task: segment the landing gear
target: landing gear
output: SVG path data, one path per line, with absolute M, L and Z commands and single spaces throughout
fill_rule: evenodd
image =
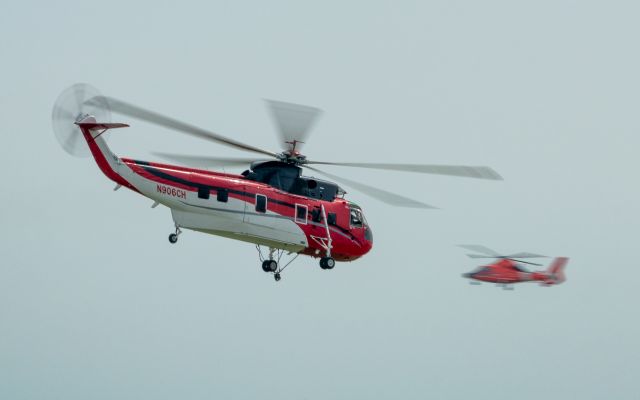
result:
M 322 269 L 333 269 L 335 266 L 335 260 L 331 254 L 332 244 L 332 240 L 329 227 L 325 209 L 323 205 L 321 205 L 321 211 L 325 229 L 326 237 L 322 237 L 312 236 L 310 237 L 321 247 L 325 250 L 325 256 L 321 258 L 319 264 Z M 316 254 L 320 253 L 318 251 Z
M 503 290 L 514 290 L 514 286 L 513 284 L 505 283 L 496 283 L 496 286 L 501 287 L 502 287 Z
M 264 260 L 262 263 L 262 268 L 264 272 L 275 272 L 277 271 L 278 263 L 274 260 Z
M 324 257 L 320 259 L 320 267 L 323 269 L 333 269 L 335 265 L 335 260 L 331 257 Z
M 168 239 L 171 244 L 175 244 L 178 240 L 179 235 L 182 233 L 182 232 L 177 225 L 174 233 L 173 233 L 169 235 Z
M 263 256 L 260 246 L 256 245 L 260 260 L 262 261 L 262 270 L 267 273 L 273 273 L 276 282 L 280 281 L 282 277 L 281 275 L 285 268 L 290 264 L 297 258 L 299 254 L 295 254 L 295 256 L 288 261 L 284 266 L 280 267 L 280 261 L 286 250 L 282 250 L 273 248 L 269 248 L 269 254 L 267 257 Z M 288 255 L 292 254 L 290 251 Z

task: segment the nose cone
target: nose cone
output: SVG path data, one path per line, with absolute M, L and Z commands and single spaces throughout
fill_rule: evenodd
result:
M 370 227 L 369 226 L 365 226 L 364 236 L 365 240 L 371 243 L 372 245 L 373 239 L 373 235 Z
M 473 278 L 473 274 L 471 273 L 464 273 L 460 275 L 464 278 L 468 278 L 469 279 Z
M 362 255 L 364 255 L 368 253 L 372 248 L 373 245 L 372 240 L 365 240 L 361 242 L 361 247 Z

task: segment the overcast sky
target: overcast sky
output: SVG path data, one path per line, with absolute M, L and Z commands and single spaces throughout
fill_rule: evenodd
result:
M 0 109 L 3 186 L 0 195 L 0 399 L 212 399 L 471 399 L 638 399 L 640 341 L 637 246 L 640 210 L 639 167 L 640 97 L 639 6 L 633 1 L 517 1 L 331 2 L 180 2 L 5 2 L 0 9 Z M 166 240 L 173 227 L 169 210 L 125 189 L 116 192 L 91 159 L 70 158 L 57 144 L 51 126 L 51 108 L 60 91 L 77 82 L 87 82 L 105 93 L 264 148 L 280 149 L 262 98 L 309 104 L 325 111 L 304 149 L 307 157 L 326 160 L 490 165 L 504 176 L 504 182 L 326 167 L 329 172 L 374 185 L 438 206 L 441 210 L 395 209 L 348 188 L 348 197 L 362 206 L 374 233 L 374 249 L 365 257 L 324 272 L 312 258 L 299 258 L 278 283 L 262 271 L 253 245 L 188 231 L 173 246 Z M 477 266 L 456 243 L 479 243 L 504 252 L 526 251 L 570 258 L 566 284 L 549 288 L 524 283 L 507 292 L 492 285 L 471 286 L 459 275 Z M 109 144 L 118 155 L 154 160 L 152 150 L 219 156 L 243 156 L 240 152 L 115 115 L 113 121 L 131 123 L 131 128 L 112 132 Z

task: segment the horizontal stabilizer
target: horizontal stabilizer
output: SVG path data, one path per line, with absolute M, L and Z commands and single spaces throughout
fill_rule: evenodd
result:
M 108 123 L 86 122 L 75 122 L 79 127 L 84 128 L 90 130 L 104 130 L 129 127 L 129 124 L 119 123 Z

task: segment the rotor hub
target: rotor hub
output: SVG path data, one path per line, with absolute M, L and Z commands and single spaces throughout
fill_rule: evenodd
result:
M 277 154 L 278 161 L 279 160 L 286 163 L 297 165 L 302 165 L 307 163 L 307 157 L 296 151 L 290 150 Z

